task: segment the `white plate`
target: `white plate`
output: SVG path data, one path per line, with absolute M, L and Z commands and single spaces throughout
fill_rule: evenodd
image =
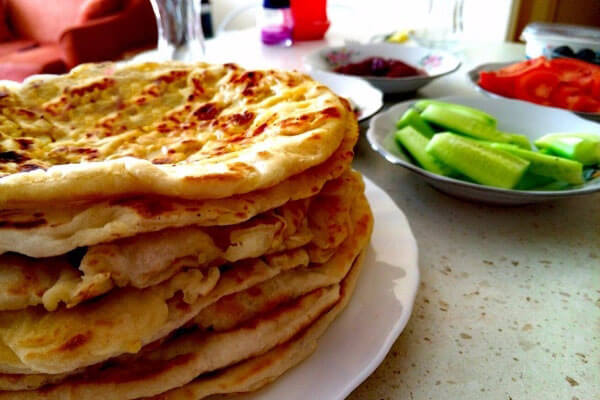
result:
M 487 90 L 478 85 L 479 77 L 479 73 L 482 71 L 494 71 L 515 63 L 520 61 L 515 61 L 513 62 L 489 63 L 483 64 L 476 67 L 468 72 L 467 74 L 471 83 L 473 84 L 476 89 L 485 94 L 492 97 L 501 98 L 508 98 Z M 585 112 L 577 111 L 572 111 L 568 110 L 584 118 L 596 121 L 600 121 L 600 113 Z M 551 107 L 553 108 L 564 109 L 556 107 Z
M 309 54 L 305 59 L 306 66 L 311 70 L 321 70 L 330 72 L 336 67 L 350 63 L 358 62 L 370 57 L 379 57 L 396 59 L 418 68 L 425 70 L 426 76 L 405 77 L 401 78 L 369 77 L 361 77 L 385 93 L 393 93 L 412 92 L 429 83 L 433 80 L 457 70 L 461 63 L 456 57 L 449 53 L 439 50 L 411 46 L 407 46 L 390 43 L 378 43 L 362 44 L 355 43 L 334 47 L 325 47 Z
M 391 163 L 400 165 L 419 175 L 437 189 L 457 197 L 494 204 L 524 204 L 592 193 L 600 190 L 600 177 L 572 189 L 556 191 L 527 191 L 503 189 L 471 183 L 434 174 L 423 169 L 412 163 L 409 159 L 395 144 L 390 136 L 395 130 L 395 123 L 414 102 L 413 100 L 400 103 L 379 114 L 370 121 L 367 137 L 371 147 Z M 532 141 L 548 133 L 561 132 L 583 132 L 600 133 L 600 124 L 579 117 L 568 111 L 535 105 L 524 101 L 478 96 L 454 96 L 439 99 L 448 102 L 461 104 L 480 109 L 496 117 L 499 129 L 507 132 L 524 134 Z
M 308 73 L 316 80 L 327 86 L 338 95 L 349 99 L 358 112 L 358 117 L 359 121 L 364 120 L 376 113 L 383 105 L 383 93 L 364 80 L 358 77 L 342 75 L 324 71 L 314 70 Z
M 406 217 L 386 193 L 365 178 L 367 196 L 375 217 L 373 236 L 355 292 L 348 306 L 332 324 L 320 340 L 316 352 L 303 362 L 260 391 L 234 397 L 238 400 L 302 400 L 311 399 L 342 400 L 375 370 L 382 361 L 392 345 L 404 328 L 411 313 L 419 282 L 417 246 Z

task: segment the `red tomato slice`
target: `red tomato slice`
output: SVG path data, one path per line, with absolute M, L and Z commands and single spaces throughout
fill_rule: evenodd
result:
M 543 104 L 547 105 L 551 104 L 551 97 L 553 92 L 560 82 L 559 77 L 554 73 L 547 70 L 532 70 L 520 77 L 516 86 L 515 91 L 516 96 L 520 99 L 534 102 L 539 104 Z
M 578 98 L 582 95 L 582 91 L 580 88 L 562 83 L 557 86 L 553 92 L 550 100 L 551 100 L 552 105 L 563 108 L 572 109 L 574 105 Z
M 583 89 L 587 93 L 591 93 L 592 89 L 592 76 L 597 68 L 593 65 L 576 59 L 562 58 L 558 58 L 550 61 L 549 68 L 559 76 L 561 82 L 567 82 Z
M 511 78 L 502 77 L 498 77 L 494 72 L 480 72 L 480 76 L 478 81 L 478 85 L 488 91 L 508 97 L 514 97 L 514 93 L 515 79 Z
M 589 96 L 583 95 L 575 99 L 572 105 L 572 110 L 580 111 L 585 112 L 591 112 L 593 113 L 600 112 L 600 101 L 596 100 Z
M 589 74 L 596 72 L 600 72 L 600 66 L 580 60 L 572 58 L 555 58 L 550 60 L 548 66 L 553 69 L 559 70 L 572 71 L 576 70 Z
M 600 73 L 596 73 L 592 76 L 592 80 L 591 95 L 595 100 L 600 100 Z
M 515 90 L 518 79 L 530 71 L 542 68 L 544 68 L 547 60 L 543 57 L 540 57 L 509 65 L 496 71 L 481 71 L 478 83 L 481 87 L 489 91 L 508 97 L 516 97 Z
M 513 64 L 500 69 L 495 72 L 499 76 L 509 76 L 513 77 L 520 76 L 529 71 L 537 69 L 546 66 L 547 60 L 543 57 L 536 58 Z

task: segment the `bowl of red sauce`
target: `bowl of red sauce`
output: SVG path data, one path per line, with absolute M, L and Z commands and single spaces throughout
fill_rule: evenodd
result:
M 323 70 L 340 74 L 355 76 L 365 79 L 385 93 L 393 93 L 412 92 L 426 85 L 435 79 L 455 71 L 460 67 L 460 61 L 452 54 L 439 50 L 385 43 L 373 43 L 369 44 L 348 44 L 343 46 L 329 47 L 322 48 L 308 55 L 305 60 L 306 66 L 311 70 Z

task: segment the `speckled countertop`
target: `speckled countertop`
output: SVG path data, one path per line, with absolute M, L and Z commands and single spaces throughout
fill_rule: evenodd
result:
M 389 193 L 408 218 L 419 246 L 421 282 L 411 319 L 383 363 L 348 399 L 354 400 L 389 399 L 534 399 L 556 399 L 577 400 L 600 399 L 600 194 L 541 204 L 516 207 L 495 207 L 462 201 L 440 193 L 403 168 L 389 164 L 370 149 L 363 136 L 359 143 L 354 166 Z M 522 58 L 523 47 L 518 44 L 473 49 L 463 55 L 466 64 L 455 75 L 434 82 L 418 94 L 424 98 L 458 94 L 475 93 L 466 81 L 465 72 L 478 63 Z M 407 98 L 386 99 L 388 105 Z

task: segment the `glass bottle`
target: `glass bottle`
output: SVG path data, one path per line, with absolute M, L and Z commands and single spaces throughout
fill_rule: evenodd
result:
M 174 59 L 178 60 L 193 61 L 202 58 L 204 51 L 204 40 L 201 21 L 201 0 L 150 0 L 156 17 L 158 28 L 158 57 L 162 60 L 169 60 Z
M 428 9 L 424 27 L 415 30 L 411 37 L 420 46 L 432 48 L 441 48 L 452 51 L 459 50 L 463 37 L 463 14 L 464 0 L 429 0 Z
M 259 14 L 257 24 L 260 29 L 262 42 L 267 45 L 275 45 L 290 46 L 292 43 L 292 34 L 293 22 L 289 0 L 264 0 L 262 12 Z

